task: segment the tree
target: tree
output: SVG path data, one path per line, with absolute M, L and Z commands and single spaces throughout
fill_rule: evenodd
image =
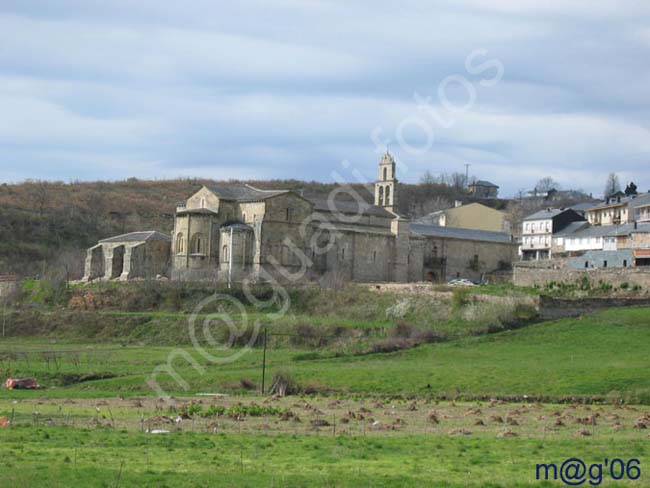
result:
M 431 185 L 436 183 L 436 179 L 433 175 L 429 170 L 426 170 L 424 174 L 421 176 L 420 180 L 420 184 L 427 185 Z
M 610 173 L 607 178 L 604 191 L 604 197 L 607 198 L 621 191 L 619 179 L 617 173 Z
M 547 175 L 547 177 L 542 178 L 536 183 L 535 189 L 539 192 L 547 192 L 553 189 L 558 190 L 561 188 L 560 184 L 551 177 Z
M 637 185 L 633 182 L 630 182 L 626 187 L 625 192 L 626 196 L 638 195 L 637 189 Z
M 450 175 L 450 185 L 458 191 L 464 190 L 467 186 L 467 176 L 463 173 L 455 172 Z

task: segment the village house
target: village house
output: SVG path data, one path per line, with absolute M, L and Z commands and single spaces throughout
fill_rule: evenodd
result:
M 552 256 L 552 241 L 553 235 L 561 231 L 574 222 L 584 221 L 583 217 L 572 209 L 556 209 L 548 208 L 537 212 L 524 218 L 522 226 L 522 235 L 521 254 L 523 260 L 531 260 L 550 259 Z
M 476 198 L 485 198 L 483 199 L 497 198 L 498 194 L 499 186 L 491 182 L 484 180 L 478 180 L 468 185 L 468 190 L 470 195 Z
M 416 223 L 446 227 L 450 227 L 498 232 L 511 233 L 511 227 L 505 212 L 494 209 L 480 203 L 471 203 L 467 204 L 457 201 L 455 207 L 437 211 L 420 218 L 415 221 Z
M 633 216 L 629 210 L 629 204 L 636 196 L 626 196 L 619 194 L 614 196 L 608 197 L 605 201 L 590 208 L 586 212 L 586 218 L 590 224 L 596 226 L 600 225 L 604 226 L 625 224 L 633 221 Z
M 650 193 L 645 193 L 647 194 L 640 195 L 635 198 L 630 202 L 630 206 L 632 210 L 632 217 L 634 221 L 640 222 L 650 222 Z
M 551 234 L 551 247 L 548 258 L 569 258 L 565 261 L 558 261 L 555 265 L 569 269 L 593 269 L 637 267 L 650 265 L 650 220 L 647 213 L 650 209 L 650 194 L 627 196 L 617 194 L 603 202 L 587 209 L 585 214 L 588 220 L 575 220 L 567 224 L 560 230 Z M 523 223 L 524 240 L 530 248 L 531 237 L 534 246 L 540 251 L 541 256 L 546 257 L 545 248 L 551 226 L 550 219 L 565 214 L 565 210 L 548 209 L 527 217 Z

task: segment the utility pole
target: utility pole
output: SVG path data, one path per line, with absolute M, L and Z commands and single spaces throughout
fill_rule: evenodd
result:
M 470 164 L 467 163 L 464 165 L 466 170 L 465 177 L 466 175 L 465 185 L 467 189 L 469 186 L 469 168 Z
M 232 276 L 233 256 L 234 252 L 233 245 L 233 228 L 231 224 L 230 231 L 230 247 L 229 252 L 230 250 L 229 260 L 228 281 L 228 288 L 230 289 L 232 285 Z
M 263 341 L 263 355 L 262 376 L 262 394 L 266 393 L 265 392 L 265 377 L 266 361 L 267 339 L 267 329 L 265 326 L 264 330 Z

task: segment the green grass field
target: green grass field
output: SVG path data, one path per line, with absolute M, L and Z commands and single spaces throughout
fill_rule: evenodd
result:
M 132 339 L 121 345 L 118 336 L 102 342 L 91 330 L 84 340 L 52 340 L 54 336 L 5 338 L 0 344 L 1 376 L 35 376 L 44 388 L 36 391 L 0 390 L 0 416 L 13 420 L 11 427 L 0 428 L 0 487 L 47 486 L 426 486 L 475 487 L 558 486 L 557 482 L 535 480 L 535 465 L 579 456 L 589 463 L 603 462 L 604 458 L 640 459 L 643 473 L 649 450 L 646 427 L 650 427 L 650 333 L 650 308 L 613 309 L 584 317 L 536 324 L 514 330 L 478 336 L 461 333 L 445 342 L 423 345 L 391 353 L 360 354 L 347 337 L 322 346 L 293 344 L 285 338 L 270 336 L 267 353 L 267 388 L 276 372 L 291 376 L 300 387 L 316 394 L 273 399 L 259 395 L 263 349 L 207 351 L 222 358 L 243 352 L 237 359 L 214 365 L 184 340 L 176 346 L 140 345 Z M 164 365 L 175 353 L 174 369 L 188 385 L 187 391 L 165 372 L 157 376 L 161 387 L 176 399 L 159 401 L 146 381 L 157 366 Z M 229 417 L 239 403 L 268 407 L 260 416 Z M 381 326 L 380 315 L 364 319 L 362 313 L 345 325 L 356 332 L 355 320 L 370 328 Z M 605 475 L 602 486 L 647 486 L 645 473 L 637 483 L 617 483 Z M 317 319 L 324 328 L 338 323 L 338 317 L 325 315 Z M 186 320 L 186 313 L 163 312 L 160 319 Z M 111 312 L 119 320 L 143 318 L 139 313 Z M 199 373 L 178 351 L 190 354 L 205 371 Z M 190 412 L 179 425 L 169 420 L 182 413 Z M 160 424 L 167 434 L 146 433 Z M 218 397 L 198 397 L 197 393 L 225 394 Z M 308 321 L 309 315 L 299 315 L 291 320 Z M 327 420 L 323 427 L 315 427 L 314 420 Z M 621 408 L 619 402 L 638 406 Z
M 590 462 L 602 462 L 605 457 L 648 459 L 648 445 L 645 441 L 613 440 L 609 438 L 592 439 L 587 443 L 581 439 L 544 440 L 540 439 L 499 439 L 483 437 L 401 436 L 382 438 L 337 436 L 333 437 L 256 436 L 189 433 L 159 436 L 111 431 L 56 428 L 16 428 L 4 433 L 0 450 L 2 470 L 0 485 L 21 487 L 118 486 L 194 487 L 211 486 L 436 486 L 458 487 L 557 486 L 558 482 L 540 482 L 535 479 L 535 464 L 546 462 L 562 462 L 566 457 L 578 456 Z M 606 476 L 603 486 L 643 486 L 642 481 L 638 484 L 617 484 Z
M 347 355 L 345 346 L 305 350 L 283 346 L 276 348 L 272 337 L 267 355 L 267 380 L 280 370 L 290 373 L 300 385 L 338 392 L 371 395 L 414 395 L 470 398 L 482 396 L 519 397 L 526 395 L 552 401 L 573 397 L 602 397 L 622 398 L 635 403 L 650 403 L 650 357 L 646 348 L 650 341 L 650 309 L 614 309 L 583 318 L 542 323 L 513 331 L 428 345 L 388 354 Z M 3 351 L 14 351 L 10 360 L 3 354 L 2 371 L 18 376 L 35 376 L 46 386 L 57 386 L 46 391 L 48 396 L 58 397 L 134 395 L 152 394 L 145 381 L 158 365 L 165 364 L 174 351 L 184 350 L 206 370 L 202 373 L 177 354 L 172 366 L 189 384 L 187 392 L 165 373 L 158 375 L 159 384 L 170 394 L 188 394 L 228 390 L 245 379 L 261 386 L 262 349 L 257 347 L 245 352 L 235 361 L 213 365 L 190 346 L 168 347 L 127 347 L 80 344 L 43 344 L 22 340 L 4 341 Z M 46 360 L 42 351 L 25 355 L 15 353 L 30 350 L 35 351 L 69 350 L 76 353 L 60 353 L 59 364 Z M 88 374 L 114 376 L 106 379 L 75 383 L 75 377 Z M 9 398 L 17 392 L 1 390 L 0 397 Z M 44 394 L 40 391 L 20 393 L 33 396 Z M 230 356 L 233 350 L 214 354 Z

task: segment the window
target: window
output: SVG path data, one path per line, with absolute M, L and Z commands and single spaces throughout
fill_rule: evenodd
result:
M 247 216 L 246 212 L 245 211 L 242 215 L 242 219 L 245 223 L 246 222 Z
M 206 240 L 202 233 L 197 233 L 192 236 L 190 247 L 190 253 L 195 254 L 205 254 L 206 246 Z
M 588 268 L 589 266 L 589 265 L 588 261 L 585 261 L 585 268 Z
M 201 201 L 201 208 L 205 208 L 206 206 L 206 202 L 205 198 L 202 198 Z
M 387 179 L 387 168 L 384 168 L 383 171 L 383 180 L 386 181 Z
M 176 253 L 179 254 L 183 254 L 185 250 L 185 246 L 184 237 L 182 233 L 178 233 L 180 234 L 177 234 L 176 243 Z
M 377 251 L 373 251 L 373 255 L 372 262 L 375 263 L 377 259 Z
M 290 208 L 287 208 L 286 211 L 286 221 L 290 221 L 291 219 L 291 213 L 292 213 Z
M 229 262 L 229 250 L 227 245 L 224 245 L 222 248 L 222 262 Z
M 383 187 L 380 186 L 378 190 L 378 204 L 379 206 L 383 206 L 384 204 L 384 191 Z
M 606 260 L 604 260 L 603 265 L 604 268 L 607 268 L 608 264 L 608 261 Z
M 627 267 L 627 260 L 623 260 L 623 267 Z
M 385 201 L 386 205 L 390 205 L 391 204 L 390 197 L 390 187 L 387 186 L 385 190 Z
M 341 258 L 340 258 L 341 260 L 345 260 L 345 248 L 343 248 L 345 247 L 341 248 Z

